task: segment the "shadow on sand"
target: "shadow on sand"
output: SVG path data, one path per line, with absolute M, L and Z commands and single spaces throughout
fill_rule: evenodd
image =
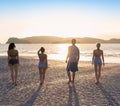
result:
M 78 95 L 76 91 L 76 88 L 74 84 L 70 85 L 68 85 L 69 89 L 69 93 L 68 106 L 72 106 L 73 104 L 73 100 L 75 104 L 74 106 L 80 106 Z M 75 97 L 74 98 L 74 99 L 71 98 Z
M 10 85 L 8 89 L 8 85 L 7 87 L 6 91 L 5 89 L 3 95 L 6 96 L 11 90 L 15 88 L 15 86 L 11 84 L 11 87 Z
M 100 84 L 98 84 L 98 86 L 100 89 L 102 93 L 105 97 L 109 103 L 110 106 L 120 106 L 120 104 L 114 99 L 116 98 L 114 98 L 109 94 L 110 93 L 106 91 L 104 87 Z
M 36 99 L 37 98 L 42 87 L 43 86 L 39 85 L 38 88 L 31 97 L 26 103 L 21 106 L 33 106 L 33 104 Z

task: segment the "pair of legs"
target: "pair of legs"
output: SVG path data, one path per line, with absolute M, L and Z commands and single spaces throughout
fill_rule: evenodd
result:
M 16 85 L 17 85 L 17 81 L 18 71 L 18 64 L 13 64 L 15 65 L 10 64 L 9 66 L 10 66 L 11 75 L 12 83 Z
M 44 82 L 45 78 L 46 68 L 39 68 L 40 79 L 41 83 L 40 82 L 41 86 Z
M 71 79 L 71 75 L 70 71 L 67 71 L 67 74 L 69 79 L 68 84 L 71 82 L 75 83 L 74 82 L 75 76 L 75 72 L 72 72 L 72 81 Z
M 96 83 L 97 84 L 98 84 L 101 76 L 101 66 L 103 65 L 99 64 L 95 64 L 94 67 L 95 71 Z

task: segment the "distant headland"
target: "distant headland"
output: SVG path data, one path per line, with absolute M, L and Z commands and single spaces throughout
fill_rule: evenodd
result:
M 32 36 L 34 37 L 19 38 L 14 38 L 16 37 L 9 38 L 7 42 L 5 43 L 7 44 L 13 42 L 17 44 L 55 44 L 66 43 L 70 43 L 72 38 L 73 37 L 66 38 L 51 36 Z M 87 37 L 81 38 L 78 37 L 74 39 L 78 40 L 77 41 L 77 43 L 83 43 L 81 44 L 88 43 L 98 43 L 96 42 L 105 43 L 120 43 L 120 39 L 115 39 L 115 38 L 107 40 L 100 39 Z

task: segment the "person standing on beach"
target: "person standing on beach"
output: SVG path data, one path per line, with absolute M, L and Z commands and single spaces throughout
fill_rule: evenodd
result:
M 38 50 L 39 64 L 38 65 L 40 77 L 40 82 L 41 80 L 40 85 L 44 84 L 45 76 L 46 70 L 48 67 L 47 56 L 48 55 L 44 54 L 45 50 L 44 47 L 42 47 Z
M 76 39 L 72 39 L 72 45 L 68 47 L 68 53 L 66 58 L 67 68 L 66 67 L 68 77 L 69 79 L 68 84 L 71 82 L 75 83 L 74 82 L 75 76 L 75 72 L 78 71 L 78 64 L 80 55 L 79 48 L 75 45 L 76 43 Z M 70 70 L 72 73 L 72 81 L 71 79 L 71 75 Z
M 17 85 L 17 79 L 18 73 L 19 59 L 19 55 L 18 50 L 15 49 L 15 47 L 16 47 L 14 43 L 10 43 L 8 49 L 8 64 L 10 68 L 11 74 L 12 83 L 16 85 L 15 86 Z
M 100 49 L 101 44 L 99 43 L 96 44 L 97 49 L 93 51 L 92 64 L 94 64 L 95 76 L 96 77 L 96 84 L 99 84 L 99 81 L 101 76 L 101 66 L 102 66 L 102 63 L 103 63 L 104 66 L 104 55 L 103 55 L 103 50 Z M 101 58 L 102 57 L 102 59 Z M 103 61 L 103 62 L 102 62 Z

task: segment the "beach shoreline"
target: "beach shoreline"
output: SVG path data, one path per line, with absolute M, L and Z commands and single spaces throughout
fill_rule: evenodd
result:
M 35 57 L 24 56 L 20 57 L 20 63 L 18 77 L 18 84 L 16 87 L 11 84 L 10 73 L 6 56 L 0 56 L 0 106 L 2 105 L 21 106 L 33 106 L 37 105 L 48 106 L 66 106 L 75 105 L 77 106 L 82 105 L 86 106 L 87 105 L 106 106 L 111 105 L 115 105 L 116 106 L 120 104 L 120 83 L 119 85 L 120 77 L 120 68 L 120 64 L 118 63 L 106 63 L 104 67 L 102 67 L 102 71 L 101 84 L 99 85 L 95 85 L 95 78 L 94 73 L 93 66 L 90 61 L 80 61 L 79 64 L 79 70 L 76 74 L 75 84 L 72 84 L 68 85 L 67 83 L 68 79 L 66 71 L 66 65 L 65 61 L 61 60 L 60 61 L 56 60 L 48 60 L 48 68 L 46 74 L 45 84 L 41 87 L 39 84 L 39 80 L 38 63 L 39 60 L 34 58 Z

